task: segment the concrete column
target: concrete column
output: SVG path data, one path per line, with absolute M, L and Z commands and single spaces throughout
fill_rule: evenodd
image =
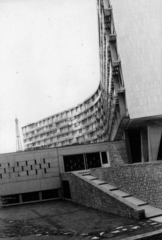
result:
M 157 160 L 158 153 L 159 149 L 160 142 L 162 134 L 162 126 L 156 122 L 155 121 L 152 121 L 148 122 L 148 141 L 149 151 L 148 149 L 149 157 L 149 161 L 153 161 Z
M 39 200 L 42 201 L 42 193 L 43 192 L 39 191 Z
M 147 162 L 148 160 L 148 139 L 147 128 L 142 128 L 141 131 L 141 161 L 143 162 Z
M 59 194 L 59 198 L 62 199 L 63 197 L 63 193 L 62 189 L 60 189 L 58 190 Z
M 119 103 L 120 113 L 121 117 L 125 117 L 126 115 L 126 107 L 125 96 L 125 92 L 120 92 L 122 93 L 118 93 Z
M 128 137 L 128 132 L 129 131 L 125 130 L 125 140 L 126 148 L 128 156 L 128 164 L 129 164 L 133 163 L 132 158 L 130 146 L 129 135 Z
M 22 203 L 22 194 L 19 194 L 19 203 Z

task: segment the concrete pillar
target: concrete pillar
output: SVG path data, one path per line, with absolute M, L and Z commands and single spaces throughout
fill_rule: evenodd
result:
M 147 162 L 148 160 L 148 139 L 147 128 L 141 128 L 141 161 L 143 162 Z
M 63 197 L 63 193 L 62 189 L 58 189 L 59 194 L 59 198 L 62 199 Z
M 129 135 L 128 137 L 128 132 L 129 131 L 125 130 L 125 138 L 126 148 L 128 156 L 128 162 L 129 164 L 133 163 L 132 158 L 130 146 Z
M 148 146 L 149 161 L 153 161 L 157 160 L 158 153 L 159 149 L 160 142 L 162 134 L 162 126 L 156 121 L 157 122 L 153 121 L 149 121 L 151 122 L 148 122 L 148 144 L 149 148 Z
M 39 200 L 42 201 L 42 193 L 43 192 L 39 191 Z
M 118 93 L 119 102 L 120 114 L 121 117 L 125 117 L 126 115 L 126 105 L 125 96 L 125 92 L 120 92 L 122 93 Z
M 19 203 L 22 203 L 22 194 L 19 194 Z

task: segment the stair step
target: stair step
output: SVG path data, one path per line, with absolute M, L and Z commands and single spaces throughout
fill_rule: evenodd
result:
M 79 172 L 79 174 L 90 174 L 90 171 L 86 170 L 84 171 Z
M 80 175 L 85 176 L 93 176 L 89 173 L 83 173 Z
M 118 188 L 109 184 L 100 184 L 101 187 L 105 189 L 111 191 L 119 189 Z
M 126 200 L 138 206 L 141 206 L 149 204 L 148 203 L 141 200 L 132 196 L 128 196 L 127 198 L 126 196 Z
M 162 216 L 157 216 L 159 217 L 151 218 L 152 222 L 153 221 L 160 223 L 162 223 Z
M 98 179 L 94 180 L 93 179 L 93 183 L 97 184 L 98 185 L 107 184 L 107 183 Z
M 113 194 L 114 193 L 119 196 L 124 198 L 128 196 L 132 196 L 128 193 L 124 192 L 120 190 L 113 190 Z M 112 191 L 112 190 L 111 189 L 111 191 Z
M 91 175 L 81 175 L 85 177 L 84 178 L 91 180 L 94 180 L 99 179 Z
M 162 210 L 158 208 L 154 207 L 150 205 L 143 205 L 145 206 L 140 206 L 139 209 L 144 209 L 145 210 L 145 214 L 146 218 L 151 218 L 156 217 L 162 215 Z

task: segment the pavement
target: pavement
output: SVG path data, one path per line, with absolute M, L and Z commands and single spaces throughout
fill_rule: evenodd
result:
M 1 208 L 0 209 L 0 240 L 44 240 L 71 240 L 106 239 L 120 240 L 124 238 L 162 229 L 162 224 L 149 219 L 141 221 L 123 218 L 116 215 L 104 213 L 99 211 L 76 204 L 69 201 L 60 200 L 23 205 Z

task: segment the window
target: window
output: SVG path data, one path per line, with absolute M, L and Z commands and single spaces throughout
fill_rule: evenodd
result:
M 83 154 L 78 154 L 76 155 L 72 155 L 64 156 L 63 159 L 64 157 L 64 162 L 65 172 L 72 171 L 82 170 L 85 169 L 84 158 L 83 159 Z
M 107 154 L 106 152 L 101 152 L 102 159 L 102 163 L 105 164 L 107 164 L 108 163 Z

